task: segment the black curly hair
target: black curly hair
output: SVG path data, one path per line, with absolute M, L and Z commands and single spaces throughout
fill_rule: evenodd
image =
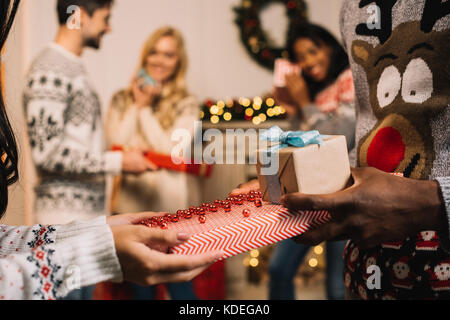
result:
M 6 113 L 6 108 L 3 94 L 0 94 L 0 217 L 4 216 L 8 203 L 8 187 L 16 182 L 19 178 L 18 167 L 18 156 L 16 140 Z M 7 38 L 11 28 L 20 2 L 20 0 L 0 0 L 0 50 L 3 50 Z M 4 86 L 0 77 L 0 91 Z M 2 62 L 0 57 L 0 63 Z

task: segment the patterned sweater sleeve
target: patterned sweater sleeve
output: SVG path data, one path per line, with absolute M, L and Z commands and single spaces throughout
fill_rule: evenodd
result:
M 445 248 L 445 250 L 449 252 L 450 254 L 450 177 L 439 177 L 435 179 L 438 181 L 438 182 L 440 186 L 447 216 L 448 226 L 448 233 L 446 234 L 448 238 L 448 241 L 444 241 L 443 244 Z
M 24 105 L 33 160 L 38 169 L 52 173 L 85 174 L 93 174 L 108 173 L 117 174 L 121 171 L 122 161 L 122 154 L 118 152 L 90 153 L 87 144 L 91 142 L 92 133 L 102 129 L 92 121 L 97 111 L 95 107 L 88 107 L 96 103 L 92 99 L 92 95 L 85 92 L 86 88 L 77 88 L 76 80 L 60 75 L 46 74 L 45 76 L 37 72 L 28 75 L 28 85 L 25 91 Z
M 18 299 L 49 300 L 62 298 L 74 289 L 104 281 L 122 281 L 122 273 L 115 251 L 112 234 L 104 216 L 97 219 L 85 222 L 78 222 L 63 226 L 46 226 L 20 227 L 0 226 L 0 299 Z

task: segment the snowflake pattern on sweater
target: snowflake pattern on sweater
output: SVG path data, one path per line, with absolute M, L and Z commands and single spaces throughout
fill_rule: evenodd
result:
M 105 147 L 99 98 L 89 81 L 81 60 L 56 44 L 51 44 L 35 59 L 28 73 L 24 97 L 24 105 L 33 160 L 36 166 L 40 180 L 36 188 L 36 215 L 61 212 L 74 213 L 72 219 L 49 221 L 47 217 L 37 221 L 40 223 L 64 223 L 81 218 L 77 213 L 81 208 L 84 215 L 94 217 L 104 213 L 106 173 L 118 173 L 121 168 L 121 156 L 116 153 L 105 152 Z

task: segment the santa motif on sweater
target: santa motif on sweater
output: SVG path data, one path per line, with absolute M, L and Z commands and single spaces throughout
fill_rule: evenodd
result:
M 431 286 L 434 291 L 450 290 L 450 259 L 446 259 L 437 264 L 431 272 L 429 265 L 425 267 L 426 271 L 430 274 L 430 280 Z
M 371 266 L 377 266 L 377 262 L 378 254 L 376 253 L 372 253 L 365 261 L 365 271 L 363 275 L 364 282 L 365 281 L 369 280 L 367 279 L 374 273 L 367 273 L 367 272 Z
M 406 289 L 412 289 L 414 283 L 415 275 L 411 270 L 409 264 L 410 258 L 406 256 L 402 257 L 396 262 L 392 266 L 392 283 L 394 287 Z
M 403 243 L 403 241 L 396 241 L 394 242 L 386 242 L 381 245 L 383 247 L 381 248 L 389 249 L 393 249 L 398 250 L 402 247 Z
M 358 262 L 359 251 L 358 247 L 354 247 L 348 257 L 347 261 L 347 265 L 350 271 L 354 272 L 356 268 L 357 260 Z
M 418 239 L 416 243 L 416 250 L 432 251 L 437 249 L 439 246 L 439 239 L 435 231 L 424 231 L 419 234 L 419 235 Z

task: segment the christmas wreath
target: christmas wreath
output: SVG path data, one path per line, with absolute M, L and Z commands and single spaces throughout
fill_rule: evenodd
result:
M 282 57 L 287 58 L 288 54 L 285 48 L 280 48 L 273 45 L 265 31 L 261 29 L 260 15 L 261 11 L 271 3 L 281 3 L 286 6 L 287 14 L 289 21 L 289 26 L 303 22 L 307 20 L 307 9 L 304 0 L 242 0 L 242 3 L 233 9 L 237 13 L 236 23 L 240 29 L 241 40 L 249 53 L 258 64 L 271 70 L 273 70 L 275 59 Z

